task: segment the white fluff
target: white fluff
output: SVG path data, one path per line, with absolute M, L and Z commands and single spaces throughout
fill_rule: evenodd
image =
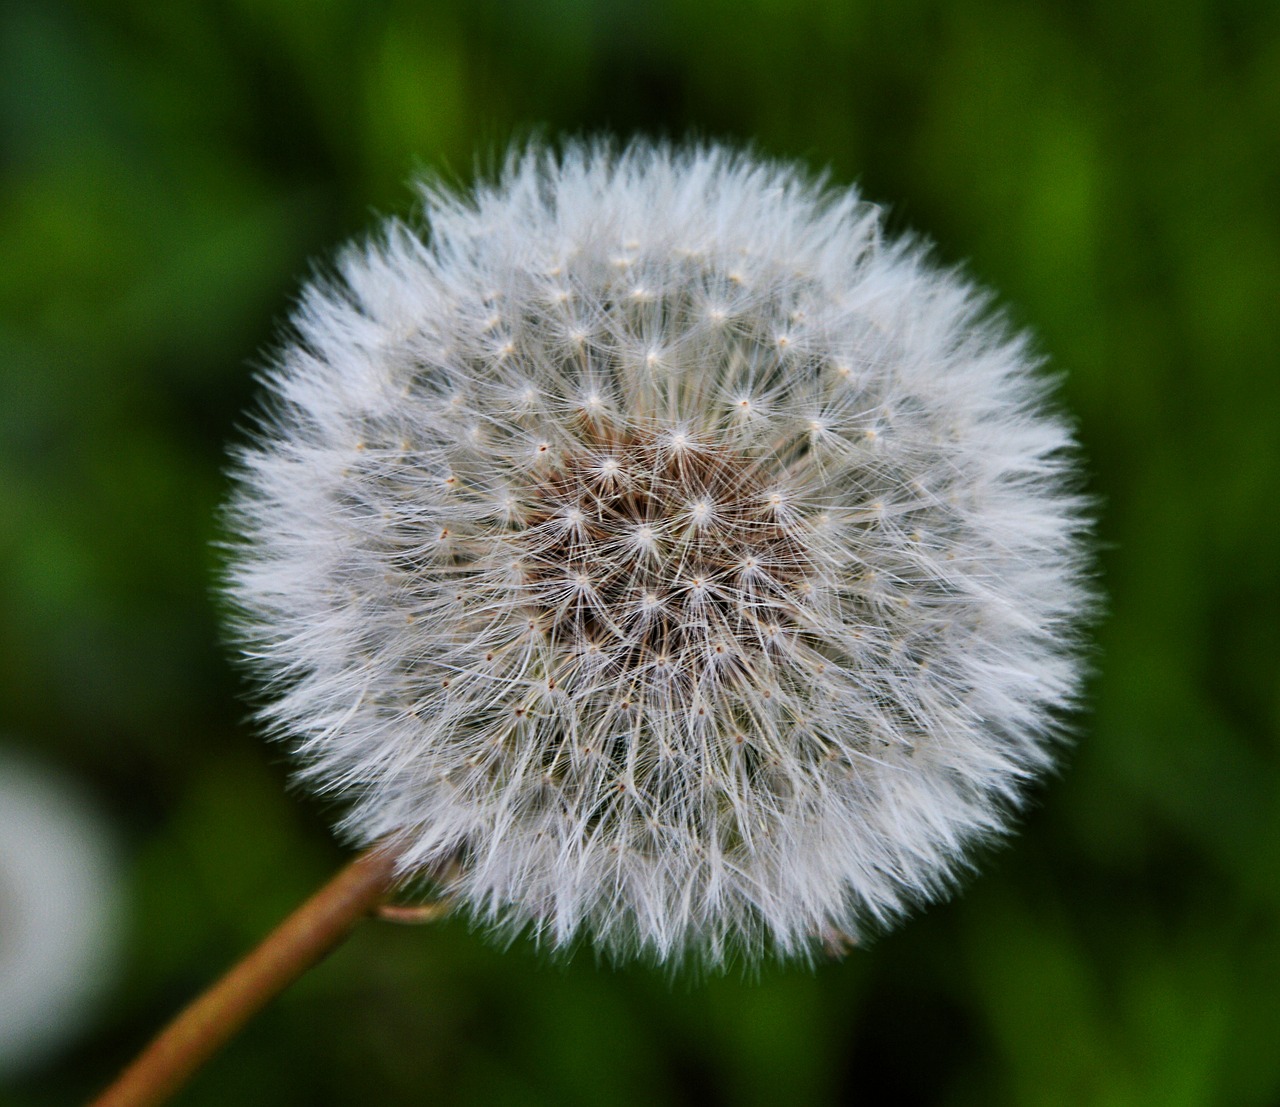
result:
M 585 935 L 605 952 L 720 962 L 735 952 L 803 956 L 833 932 L 854 936 L 946 891 L 971 844 L 1001 831 L 1030 778 L 1048 767 L 1059 719 L 1079 688 L 1076 628 L 1089 601 L 1070 429 L 1042 406 L 1046 385 L 1024 340 L 989 318 L 984 292 L 930 262 L 918 242 L 883 238 L 880 211 L 850 190 L 829 190 L 793 168 L 715 147 L 634 146 L 526 150 L 468 197 L 427 186 L 421 227 L 389 222 L 375 241 L 346 249 L 337 280 L 312 283 L 293 320 L 297 334 L 266 379 L 274 401 L 260 443 L 242 451 L 232 517 L 237 534 L 229 583 L 247 653 L 274 696 L 265 716 L 296 753 L 307 785 L 347 801 L 341 829 L 356 844 L 396 838 L 406 876 L 458 861 L 451 887 L 473 915 L 561 946 Z
M 69 780 L 45 765 L 15 751 L 0 735 L 0 1086 L 46 1063 L 85 1029 L 106 989 L 122 967 L 124 909 L 123 885 L 109 827 Z

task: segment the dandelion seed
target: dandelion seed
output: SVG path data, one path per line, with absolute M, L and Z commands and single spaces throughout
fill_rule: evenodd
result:
M 1025 341 L 988 315 L 985 293 L 930 262 L 918 242 L 885 238 L 876 206 L 808 181 L 795 169 L 710 147 L 685 150 L 638 144 L 621 151 L 572 144 L 559 156 L 532 148 L 467 197 L 428 187 L 422 230 L 397 224 L 342 257 L 339 282 L 310 286 L 294 322 L 298 334 L 266 379 L 276 401 L 260 442 L 243 450 L 231 515 L 238 534 L 229 580 L 243 641 L 273 695 L 265 718 L 297 752 L 302 780 L 347 802 L 341 831 L 357 845 L 393 838 L 405 875 L 456 862 L 448 891 L 475 917 L 563 946 L 582 936 L 610 953 L 663 959 L 814 955 L 837 934 L 851 942 L 947 891 L 972 844 L 1000 832 L 1032 776 L 1047 767 L 1080 678 L 1076 630 L 1091 601 L 1084 570 L 1086 506 L 1075 493 L 1071 432 L 1044 404 L 1046 386 Z M 572 288 L 574 322 L 566 333 L 564 289 Z

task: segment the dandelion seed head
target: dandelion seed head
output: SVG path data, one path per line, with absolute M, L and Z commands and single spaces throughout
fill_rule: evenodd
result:
M 1002 832 L 1031 779 L 1047 767 L 1080 679 L 1078 628 L 1091 600 L 1084 573 L 1086 508 L 1075 491 L 1070 429 L 1044 405 L 1046 386 L 1026 341 L 989 315 L 985 293 L 932 263 L 918 242 L 884 236 L 879 210 L 850 190 L 830 190 L 791 167 L 720 149 L 642 145 L 520 151 L 496 180 L 463 195 L 428 186 L 421 224 L 387 223 L 379 237 L 344 252 L 336 279 L 311 284 L 294 319 L 296 334 L 266 378 L 272 406 L 259 440 L 242 450 L 231 514 L 236 536 L 228 582 L 242 641 L 271 693 L 264 717 L 296 753 L 303 781 L 346 802 L 341 831 L 359 845 L 394 838 L 407 876 L 455 862 L 450 889 L 474 917 L 561 947 L 583 937 L 610 954 L 675 959 L 813 955 L 835 934 L 858 936 L 949 890 L 972 844 Z

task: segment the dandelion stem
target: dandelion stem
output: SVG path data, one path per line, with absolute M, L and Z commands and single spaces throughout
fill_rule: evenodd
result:
M 337 946 L 361 918 L 379 909 L 395 884 L 395 855 L 382 846 L 375 846 L 352 861 L 273 930 L 257 947 L 186 1008 L 143 1051 L 90 1107 L 145 1107 L 163 1102 L 175 1093 L 269 1001 Z

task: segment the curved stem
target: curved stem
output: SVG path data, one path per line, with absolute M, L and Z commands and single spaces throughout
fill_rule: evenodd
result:
M 363 917 L 381 905 L 395 884 L 395 855 L 383 846 L 375 846 L 355 859 L 273 930 L 253 951 L 180 1013 L 90 1107 L 150 1107 L 169 1098 L 263 1006 L 335 947 Z

